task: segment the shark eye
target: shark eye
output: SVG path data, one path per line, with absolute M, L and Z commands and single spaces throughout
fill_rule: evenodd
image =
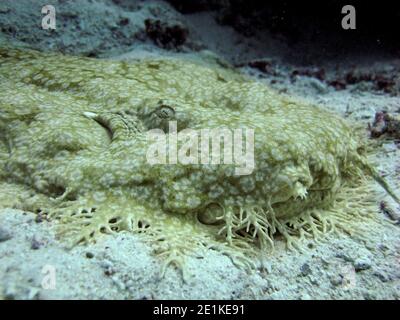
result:
M 156 129 L 160 129 L 168 133 L 172 121 L 177 121 L 177 129 L 178 131 L 186 127 L 185 114 L 176 111 L 180 109 L 174 101 L 169 102 L 164 100 L 159 100 L 155 103 L 151 101 L 144 103 L 142 107 L 137 114 L 138 117 L 142 122 L 145 128 L 149 130 Z
M 173 118 L 175 114 L 175 110 L 171 107 L 166 105 L 161 105 L 155 112 L 156 115 L 161 119 L 169 119 Z
M 149 129 L 158 128 L 164 131 L 164 132 L 168 132 L 169 128 L 169 123 L 170 121 L 174 121 L 176 116 L 175 109 L 165 104 L 161 101 L 160 101 L 158 106 L 157 107 L 150 115 L 146 120 L 145 123 Z

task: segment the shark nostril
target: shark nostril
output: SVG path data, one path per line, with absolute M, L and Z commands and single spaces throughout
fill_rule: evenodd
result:
M 144 131 L 142 124 L 136 116 L 136 115 L 131 112 L 102 112 L 98 113 L 88 112 L 83 112 L 83 115 L 87 118 L 92 119 L 105 129 L 110 139 L 110 143 L 117 140 L 125 140 L 135 138 L 135 136 Z

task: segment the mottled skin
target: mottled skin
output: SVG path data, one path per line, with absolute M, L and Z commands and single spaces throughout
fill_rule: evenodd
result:
M 181 263 L 181 254 L 195 246 L 213 246 L 239 256 L 255 242 L 262 248 L 273 243 L 273 235 L 278 231 L 288 239 L 294 234 L 313 234 L 332 225 L 335 201 L 343 188 L 351 188 L 362 175 L 362 162 L 357 141 L 348 127 L 338 116 L 277 94 L 263 84 L 247 80 L 233 72 L 175 60 L 155 60 L 132 63 L 89 59 L 6 48 L 0 50 L 0 90 L 1 178 L 10 186 L 17 185 L 26 188 L 14 202 L 25 209 L 40 212 L 61 220 L 60 228 L 72 242 L 97 238 L 97 234 L 125 230 L 142 232 L 154 241 L 156 251 L 167 256 L 167 262 Z M 148 144 L 145 131 L 156 128 L 166 129 L 167 120 L 177 120 L 179 130 L 186 128 L 198 129 L 222 127 L 235 128 L 251 128 L 255 130 L 255 171 L 249 176 L 234 176 L 233 165 L 149 165 L 145 157 Z

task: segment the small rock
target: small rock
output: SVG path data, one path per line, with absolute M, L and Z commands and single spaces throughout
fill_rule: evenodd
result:
M 366 260 L 356 260 L 354 264 L 355 271 L 358 272 L 370 269 L 371 268 L 371 264 L 370 261 Z
M 116 271 L 115 272 L 114 266 L 112 262 L 108 260 L 103 260 L 100 264 L 100 265 L 104 270 L 104 274 L 108 276 L 109 276 L 113 275 Z
M 325 94 L 329 92 L 329 90 L 326 84 L 316 79 L 311 78 L 310 80 L 309 78 L 309 83 L 310 87 L 312 87 L 317 93 L 321 94 Z
M 3 228 L 0 228 L 0 242 L 3 242 L 11 239 L 12 237 L 11 233 Z
M 300 269 L 301 273 L 302 276 L 306 276 L 312 273 L 311 269 L 309 265 L 309 264 L 306 263 L 302 265 Z
M 188 35 L 189 31 L 184 25 L 177 21 L 175 23 L 171 22 L 167 23 L 160 20 L 147 19 L 143 22 L 145 22 L 145 30 L 149 38 L 153 40 L 155 44 L 163 48 L 174 48 L 178 47 L 182 45 L 186 42 Z
M 330 280 L 331 284 L 334 286 L 338 286 L 342 285 L 343 281 L 343 277 L 339 276 L 335 276 L 337 277 L 332 277 Z
M 40 223 L 44 221 L 45 220 L 45 216 L 43 214 L 39 213 L 39 215 L 38 213 L 34 220 L 36 223 Z
M 38 250 L 43 244 L 44 243 L 38 240 L 34 237 L 31 242 L 31 249 L 34 250 Z

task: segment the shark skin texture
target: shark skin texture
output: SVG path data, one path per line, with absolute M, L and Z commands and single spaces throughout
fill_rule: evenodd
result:
M 289 248 L 300 247 L 303 240 L 320 238 L 326 233 L 343 231 L 368 235 L 368 230 L 356 229 L 359 221 L 382 223 L 376 215 L 377 198 L 373 190 L 374 178 L 384 185 L 366 159 L 365 146 L 344 119 L 323 109 L 275 92 L 263 84 L 247 79 L 232 70 L 172 59 L 146 60 L 131 62 L 102 60 L 48 53 L 4 46 L 0 51 L 0 177 L 1 188 L 0 206 L 18 208 L 35 212 L 53 221 L 61 240 L 71 245 L 98 240 L 106 234 L 121 232 L 133 232 L 146 239 L 163 262 L 163 273 L 171 263 L 184 269 L 184 257 L 200 249 L 215 249 L 227 254 L 239 267 L 252 268 L 255 255 L 272 249 L 276 241 L 284 240 Z M 167 133 L 169 121 L 177 122 L 177 131 L 221 128 L 254 130 L 254 171 L 245 175 L 235 175 L 236 164 L 185 164 L 179 163 L 149 164 L 146 157 L 149 145 L 146 132 L 155 128 Z

